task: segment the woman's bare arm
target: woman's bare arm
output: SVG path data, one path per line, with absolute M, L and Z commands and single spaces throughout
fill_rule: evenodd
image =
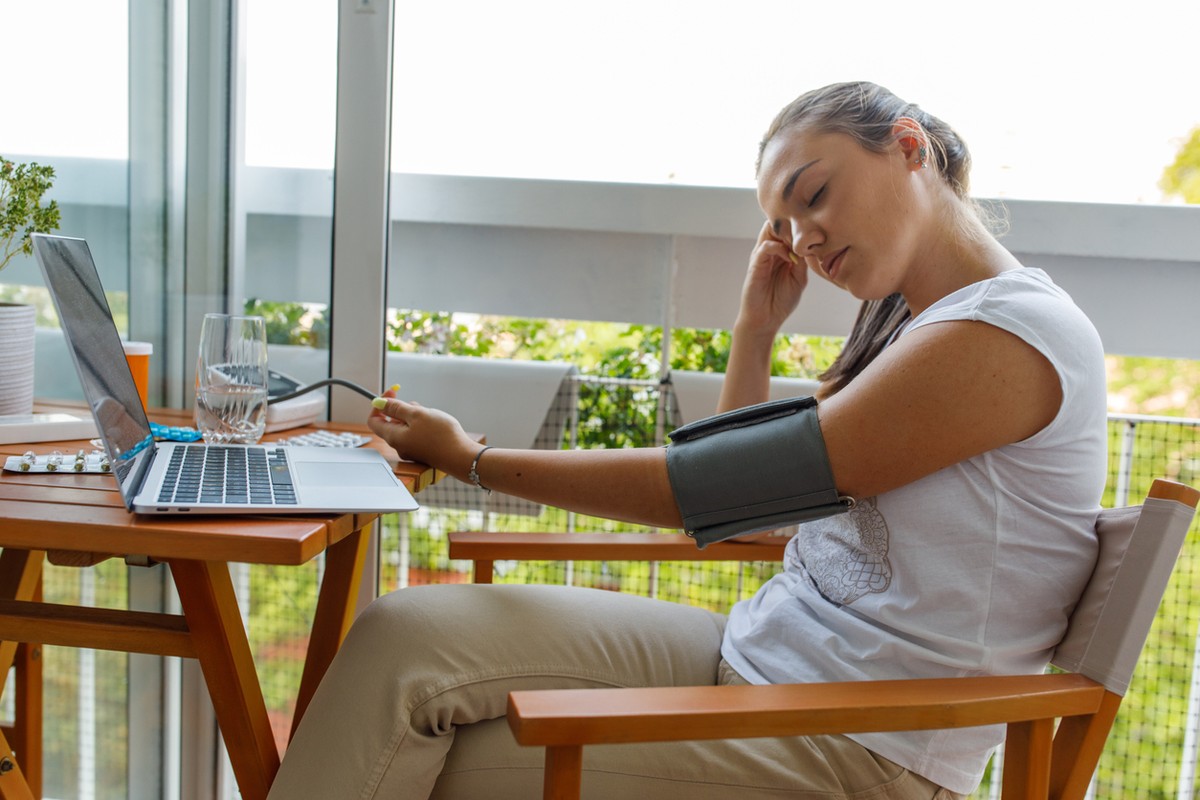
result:
M 818 411 L 838 491 L 856 497 L 868 497 L 899 487 L 968 458 L 1030 437 L 1052 422 L 1063 400 L 1057 372 L 1043 355 L 1015 335 L 984 322 L 954 321 L 923 326 L 900 338 L 847 386 L 820 404 Z
M 477 470 L 481 484 L 489 489 L 587 514 L 660 527 L 679 528 L 682 524 L 670 485 L 664 448 L 607 449 L 554 451 L 489 448 L 479 459 Z M 390 398 L 385 408 L 371 413 L 367 424 L 403 457 L 431 465 L 461 480 L 468 481 L 468 472 L 482 446 L 465 434 L 457 421 L 443 412 Z
M 983 322 L 955 321 L 920 327 L 898 340 L 850 384 L 817 407 L 838 492 L 861 498 L 895 489 L 965 459 L 1033 435 L 1054 419 L 1062 400 L 1056 371 L 1039 352 L 1012 334 Z M 555 451 L 489 449 L 479 460 L 478 471 L 484 487 L 583 513 L 662 527 L 680 528 L 681 520 L 672 492 L 663 447 L 613 450 Z M 404 457 L 428 463 L 463 480 L 480 448 L 451 416 L 417 405 L 393 400 L 370 416 L 368 424 Z

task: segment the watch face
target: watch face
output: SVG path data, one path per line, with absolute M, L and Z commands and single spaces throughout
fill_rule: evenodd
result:
M 291 377 L 269 370 L 268 373 L 268 397 L 274 397 L 289 394 L 302 386 L 302 384 Z

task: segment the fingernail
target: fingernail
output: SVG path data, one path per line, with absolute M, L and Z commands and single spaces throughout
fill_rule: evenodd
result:
M 799 264 L 800 260 L 795 252 L 789 251 L 789 257 L 793 264 Z
M 387 403 L 387 399 L 382 397 L 376 397 L 371 401 L 371 405 L 376 409 L 382 410 L 386 407 Z

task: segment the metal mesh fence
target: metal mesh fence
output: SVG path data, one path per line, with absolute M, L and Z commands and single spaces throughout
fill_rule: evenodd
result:
M 1199 722 L 1195 652 L 1200 614 L 1200 588 L 1197 584 L 1200 552 L 1200 526 L 1194 522 L 1164 598 L 1097 771 L 1093 789 L 1097 798 L 1191 798 L 1195 791 L 1196 733 Z M 1104 504 L 1117 506 L 1141 502 L 1154 478 L 1164 477 L 1195 485 L 1200 477 L 1200 422 L 1166 418 L 1115 416 L 1110 419 L 1110 488 Z

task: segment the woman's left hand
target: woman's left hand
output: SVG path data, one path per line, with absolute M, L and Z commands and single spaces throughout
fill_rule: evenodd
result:
M 794 312 L 807 285 L 808 275 L 806 264 L 797 257 L 790 245 L 777 237 L 769 222 L 763 225 L 751 256 L 743 286 L 738 316 L 734 329 L 747 334 L 761 334 L 773 339 L 789 315 Z
M 380 397 L 385 401 L 382 408 L 375 408 L 368 417 L 367 423 L 371 430 L 386 441 L 401 458 L 430 465 L 459 478 L 464 478 L 479 443 L 469 437 L 455 418 L 444 412 L 396 399 L 394 390 L 390 389 Z

